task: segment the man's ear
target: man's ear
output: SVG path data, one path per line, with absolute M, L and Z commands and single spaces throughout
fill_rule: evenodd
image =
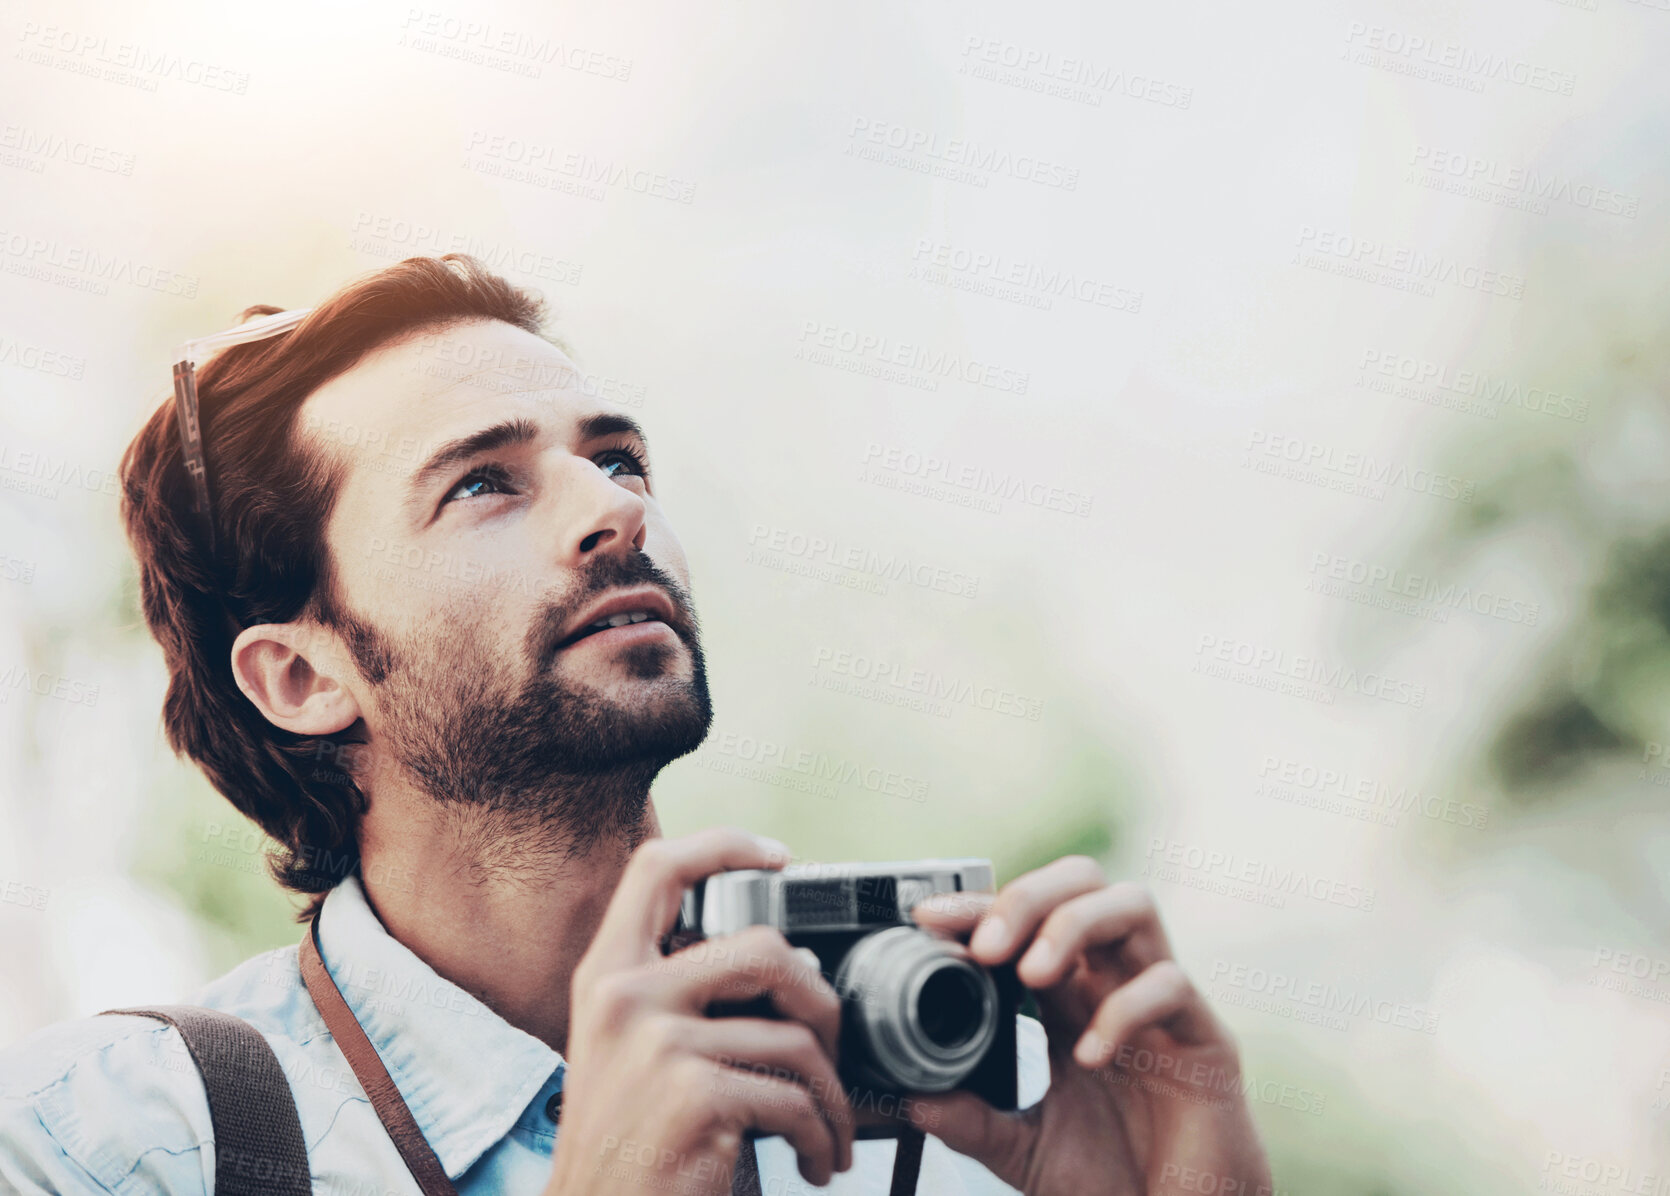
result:
M 272 724 L 300 735 L 321 736 L 343 731 L 361 717 L 357 698 L 338 678 L 347 667 L 345 656 L 321 627 L 308 623 L 261 624 L 242 630 L 231 649 L 232 670 L 238 686 Z

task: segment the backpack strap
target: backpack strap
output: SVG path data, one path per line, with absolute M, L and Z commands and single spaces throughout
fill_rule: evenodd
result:
M 220 1011 L 188 1005 L 167 1005 L 150 1008 L 111 1009 L 103 1013 L 146 1016 L 168 1023 L 178 1031 L 203 1078 L 214 1137 L 215 1180 L 213 1196 L 311 1196 L 312 1185 L 307 1153 L 290 1083 L 266 1039 L 248 1021 Z
M 311 1175 L 305 1143 L 289 1082 L 265 1038 L 245 1020 L 213 1009 L 184 1005 L 105 1010 L 103 1014 L 142 1015 L 168 1023 L 178 1031 L 203 1078 L 215 1144 L 215 1196 L 312 1196 Z M 909 1196 L 916 1186 L 925 1139 L 919 1130 L 900 1130 L 889 1196 Z M 303 942 L 304 976 L 310 961 L 324 977 L 308 976 L 316 1000 L 327 989 L 337 1000 L 320 1002 L 327 1022 L 360 1029 L 321 962 L 311 932 Z M 734 1196 L 756 1196 L 762 1190 L 753 1140 L 745 1136 L 733 1180 Z M 349 1060 L 364 1086 L 366 1078 L 363 1051 L 349 1052 Z M 370 1057 L 389 1088 L 394 1088 L 371 1047 Z M 442 1171 L 435 1191 L 451 1191 L 450 1182 Z M 428 1168 L 413 1168 L 421 1183 Z M 393 1100 L 406 1112 L 396 1088 Z M 419 1131 L 416 1138 L 434 1160 Z M 378 1112 L 387 1127 L 389 1119 L 379 1107 Z

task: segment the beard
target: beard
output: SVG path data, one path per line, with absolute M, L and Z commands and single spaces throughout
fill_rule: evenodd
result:
M 698 747 L 711 725 L 712 712 L 697 624 L 688 591 L 642 552 L 600 555 L 581 572 L 568 595 L 539 607 L 522 644 L 525 668 L 513 668 L 501 647 L 483 641 L 479 623 L 447 622 L 442 636 L 393 636 L 339 609 L 340 628 L 364 676 L 375 688 L 386 751 L 432 799 L 476 821 L 484 814 L 498 831 L 560 832 L 570 856 L 581 854 L 606 836 L 640 839 L 648 808 L 650 782 L 666 764 Z M 644 584 L 656 585 L 670 596 L 677 616 L 668 625 L 693 658 L 690 677 L 677 676 L 678 648 L 665 642 L 634 645 L 616 653 L 609 669 L 623 671 L 633 691 L 628 705 L 584 682 L 566 678 L 557 660 L 558 636 L 605 590 Z

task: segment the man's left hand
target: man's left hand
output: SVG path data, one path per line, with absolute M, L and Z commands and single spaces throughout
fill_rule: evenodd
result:
M 1069 856 L 1016 879 L 996 894 L 945 894 L 916 908 L 918 924 L 968 941 L 975 960 L 989 967 L 1018 959 L 1017 973 L 1037 1001 L 1048 1042 L 1052 1081 L 1043 1101 L 1016 1113 L 999 1112 L 969 1093 L 913 1096 L 910 1120 L 1029 1196 L 1081 1196 L 1093 1192 L 1156 1196 L 1193 1190 L 1267 1195 L 1272 1191 L 1270 1169 L 1243 1096 L 1235 1042 L 1174 959 L 1150 893 L 1134 883 L 1109 885 L 1093 859 Z

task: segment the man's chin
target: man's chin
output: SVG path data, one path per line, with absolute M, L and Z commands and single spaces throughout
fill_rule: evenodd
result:
M 662 678 L 647 681 L 629 678 L 613 678 L 599 684 L 585 683 L 586 694 L 593 704 L 597 717 L 624 724 L 662 725 L 691 723 L 705 718 L 705 707 L 688 679 Z
M 658 670 L 647 676 L 636 675 L 629 663 L 617 658 L 603 668 L 559 673 L 560 682 L 587 707 L 588 739 L 596 746 L 609 745 L 623 756 L 664 764 L 695 750 L 705 738 L 712 723 L 711 699 L 700 672 L 683 661 L 675 662 L 673 670 Z
M 665 700 L 690 699 L 693 695 L 694 670 L 688 658 L 674 661 L 631 659 L 624 653 L 599 661 L 565 661 L 559 656 L 555 677 L 570 691 L 587 693 L 593 699 L 631 710 L 642 709 L 646 703 L 658 705 Z

